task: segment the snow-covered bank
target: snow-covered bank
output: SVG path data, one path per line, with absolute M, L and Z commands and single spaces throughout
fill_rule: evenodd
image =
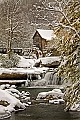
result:
M 24 110 L 28 105 L 29 107 L 28 102 L 29 100 L 30 102 L 30 99 L 29 94 L 30 96 L 29 92 L 23 92 L 25 91 L 20 92 L 16 89 L 11 87 L 8 85 L 6 85 L 7 89 L 5 89 L 5 85 L 1 86 L 0 87 L 0 109 L 1 107 L 0 112 L 0 119 L 2 119 L 7 118 L 11 116 L 11 112 L 15 111 L 14 112 L 17 110 L 17 111 L 20 110 Z
M 51 65 L 57 61 L 60 62 L 60 58 L 59 56 L 55 57 L 56 56 L 52 57 L 48 57 L 40 58 L 36 60 L 32 59 L 26 59 L 22 56 L 20 56 L 21 60 L 20 58 L 19 65 L 22 65 L 17 67 L 21 67 L 19 68 L 0 68 L 0 79 L 11 80 L 17 79 L 20 80 L 18 79 L 22 80 L 20 79 L 30 80 L 30 81 L 34 79 L 34 80 L 38 80 L 38 84 L 37 82 L 33 85 L 38 86 L 43 86 L 57 84 L 59 80 L 58 81 L 56 74 L 54 77 L 53 74 L 54 76 L 54 70 L 52 70 L 53 72 L 53 73 L 50 73 L 49 69 L 50 70 L 52 68 L 46 67 L 41 67 L 43 66 L 37 67 L 33 67 L 35 63 L 36 63 L 41 60 L 41 64 L 49 64 Z M 49 72 L 49 75 L 48 72 L 47 74 L 48 70 Z M 46 74 L 46 76 L 44 75 Z M 40 79 L 40 83 L 39 81 Z M 28 65 L 30 66 L 27 66 Z M 45 76 L 45 79 L 44 77 Z
M 39 79 L 43 78 L 45 74 L 48 70 L 49 68 L 44 67 L 40 68 L 32 67 L 34 68 L 0 68 L 0 81 L 1 83 L 5 82 L 4 83 L 6 82 L 7 84 L 9 80 L 11 81 L 11 79 L 13 83 L 15 81 L 13 80 L 18 80 L 19 82 L 19 79 L 21 83 L 21 80 L 28 80 L 29 79 L 30 80 L 35 79 Z M 8 81 L 1 81 L 2 80 L 8 80 Z
M 19 63 L 18 63 L 16 68 L 0 68 L 0 79 L 9 79 L 10 76 L 10 79 L 17 79 L 15 78 L 19 79 L 19 78 L 23 79 L 27 79 L 28 78 L 25 76 L 30 75 L 28 77 L 31 78 L 31 74 L 37 75 L 35 76 L 37 77 L 35 78 L 40 79 L 41 76 L 45 77 L 44 76 L 45 72 L 46 73 L 49 69 L 50 66 L 52 67 L 52 63 L 53 64 L 57 65 L 56 62 L 60 63 L 60 57 L 59 56 L 55 57 L 56 56 L 52 57 L 48 57 L 40 58 L 36 60 L 37 59 L 27 59 L 23 56 L 17 56 L 21 59 L 19 59 Z M 41 61 L 41 65 L 43 66 L 36 67 L 38 68 L 34 67 L 37 62 L 38 62 Z M 48 67 L 45 65 L 48 65 L 46 64 L 51 65 L 49 66 Z M 43 75 L 39 76 L 41 74 L 43 74 Z M 44 65 L 45 67 L 43 67 Z M 20 74 L 20 78 L 19 76 Z
M 26 74 L 36 74 L 46 72 L 49 68 L 44 67 L 40 68 L 33 67 L 31 68 L 0 68 L 0 75 L 3 73 L 8 73 L 9 74 L 13 73 Z
M 43 72 L 45 70 L 49 69 L 47 68 L 38 68 L 32 67 L 34 68 L 0 68 L 0 74 L 5 73 L 11 73 L 9 74 L 14 73 L 18 73 L 22 74 L 25 73 L 23 74 L 28 73 Z
M 42 66 L 51 67 L 51 66 L 58 66 L 60 64 L 60 60 L 61 59 L 60 56 L 53 56 L 53 57 L 42 57 L 38 59 L 34 59 L 32 58 L 32 59 L 27 59 L 27 56 L 20 56 L 20 55 L 16 55 L 16 57 L 18 57 L 19 59 L 18 62 L 16 63 L 16 67 L 19 67 L 19 68 L 30 68 L 36 65 L 35 64 L 39 63 L 41 61 Z M 6 64 L 7 66 L 4 67 L 10 67 L 7 65 L 6 58 L 5 58 L 4 62 L 6 62 Z M 3 64 L 3 61 L 0 61 L 0 65 L 2 65 Z M 7 54 L 4 55 L 3 53 L 2 56 L 4 56 L 4 57 L 7 56 Z M 10 64 L 12 64 L 11 62 Z M 9 61 L 9 60 L 8 61 Z M 13 61 L 12 61 L 13 62 Z M 8 63 L 9 64 L 9 63 Z M 4 65 L 3 65 L 4 66 Z M 1 67 L 2 67 L 2 66 Z
M 34 65 L 35 61 L 35 59 L 26 59 L 22 56 L 18 56 L 20 57 L 20 60 L 17 66 L 18 67 L 22 67 L 26 68 L 31 67 Z
M 50 67 L 48 65 L 52 66 L 50 65 L 56 66 L 60 64 L 60 60 L 61 60 L 60 56 L 46 57 L 42 57 L 38 59 L 25 59 L 27 58 L 23 56 L 19 56 L 20 58 L 19 62 L 17 66 L 18 67 L 22 67 L 27 68 L 31 67 L 30 68 L 34 66 L 35 64 L 40 62 L 41 61 L 42 66 Z

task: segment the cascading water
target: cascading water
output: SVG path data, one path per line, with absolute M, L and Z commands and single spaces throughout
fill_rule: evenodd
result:
M 57 73 L 52 72 L 48 72 L 46 73 L 44 78 L 40 80 L 38 80 L 32 84 L 35 86 L 40 86 L 53 85 L 61 85 L 62 84 L 62 80 L 57 74 Z

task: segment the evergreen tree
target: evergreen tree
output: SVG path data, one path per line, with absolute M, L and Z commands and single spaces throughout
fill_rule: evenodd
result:
M 54 30 L 57 32 L 55 32 L 57 36 L 57 40 L 58 40 L 56 43 L 58 51 L 60 51 L 62 60 L 61 63 L 61 65 L 59 67 L 58 75 L 63 77 L 65 81 L 66 80 L 69 84 L 69 85 L 66 89 L 65 95 L 66 105 L 66 111 L 70 110 L 72 107 L 73 106 L 74 106 L 80 102 L 80 94 L 79 96 L 80 92 L 80 66 L 79 68 L 80 60 L 80 52 L 79 50 L 80 46 L 79 42 L 80 44 L 80 1 L 78 0 L 67 0 L 69 1 L 65 0 L 67 1 L 63 3 L 62 2 L 58 2 L 57 0 L 57 2 L 59 5 L 59 10 L 62 14 L 63 15 L 61 19 L 57 25 L 56 29 Z

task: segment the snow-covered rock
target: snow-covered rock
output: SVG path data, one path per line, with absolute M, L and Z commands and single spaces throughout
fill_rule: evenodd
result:
M 11 88 L 16 88 L 16 86 L 15 85 L 11 85 Z
M 37 99 L 41 99 L 46 97 L 48 94 L 48 92 L 42 92 L 38 94 Z
M 6 88 L 4 87 L 7 85 L 3 84 L 0 86 L 0 90 L 1 88 L 2 90 Z
M 9 86 L 10 87 L 6 89 L 5 86 L 7 85 L 3 85 L 3 87 L 1 84 L 2 89 L 0 89 L 0 119 L 3 119 L 11 116 L 11 112 L 18 110 L 24 110 L 28 105 L 29 107 L 29 103 L 27 102 L 30 102 L 30 93 L 29 92 L 25 92 L 25 91 L 20 92 L 16 89 Z M 3 89 L 4 87 L 4 91 Z
M 25 106 L 20 102 L 20 100 L 13 96 L 9 94 L 6 90 L 1 90 L 0 88 L 0 101 L 7 101 L 9 105 L 6 107 L 6 111 L 7 110 L 11 112 L 15 110 L 14 108 L 17 106 L 19 108 L 24 108 L 25 110 Z
M 66 102 L 62 99 L 57 99 L 55 100 L 49 100 L 49 103 L 52 104 L 60 104 Z
M 63 92 L 59 89 L 53 89 L 52 91 L 44 92 L 39 93 L 37 97 L 37 99 L 43 99 L 41 98 L 46 99 L 44 98 L 49 99 L 56 99 L 63 98 L 64 93 L 61 93 Z
M 0 114 L 2 114 L 6 113 L 5 107 L 2 105 L 0 105 Z
M 19 98 L 21 94 L 17 89 L 12 88 L 4 90 L 9 93 L 11 95 L 17 98 Z
M 59 66 L 60 62 L 60 57 L 59 56 L 55 56 L 53 57 L 47 57 L 39 58 L 39 59 L 35 61 L 35 66 L 38 65 L 40 65 L 37 63 L 40 63 L 41 66 L 48 67 L 52 67 Z
M 6 109 L 3 105 L 0 105 L 0 120 L 2 119 L 9 118 L 11 115 L 12 114 L 8 111 Z

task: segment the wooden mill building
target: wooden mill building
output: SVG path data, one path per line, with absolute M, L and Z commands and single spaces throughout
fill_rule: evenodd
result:
M 42 52 L 44 48 L 45 49 L 46 46 L 53 41 L 53 39 L 55 36 L 53 32 L 53 30 L 49 30 L 37 29 L 33 37 L 33 45 L 34 45 L 40 49 Z

